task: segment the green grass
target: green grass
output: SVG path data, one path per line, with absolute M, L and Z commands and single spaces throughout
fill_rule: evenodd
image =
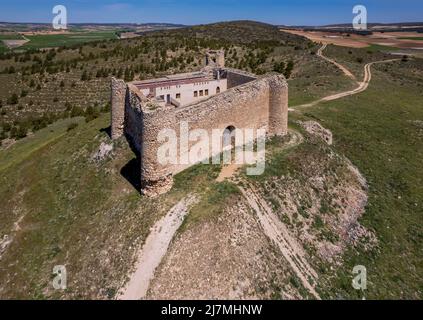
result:
M 113 39 L 117 38 L 114 32 L 97 32 L 75 33 L 68 34 L 50 35 L 38 35 L 26 36 L 30 41 L 19 49 L 35 49 L 57 47 L 66 46 L 70 46 L 89 42 Z
M 10 50 L 8 48 L 1 40 L 0 42 L 0 53 L 6 52 Z
M 23 37 L 19 34 L 0 34 L 0 40 L 23 40 Z
M 292 107 L 312 102 L 328 95 L 344 91 L 350 90 L 356 87 L 356 84 L 350 79 L 343 75 L 335 74 L 337 73 L 329 75 L 320 75 L 316 74 L 308 78 L 303 78 L 303 77 L 290 80 L 288 82 L 290 90 L 289 93 L 289 106 Z
M 367 298 L 376 299 L 404 298 L 423 299 L 423 257 L 421 249 L 423 245 L 423 181 L 422 170 L 423 148 L 423 132 L 412 121 L 423 120 L 423 97 L 416 83 L 403 86 L 395 82 L 385 73 L 375 71 L 368 91 L 360 94 L 307 109 L 308 114 L 318 119 L 334 133 L 335 147 L 341 154 L 345 154 L 359 169 L 367 179 L 369 184 L 369 202 L 361 222 L 369 229 L 374 231 L 378 240 L 378 248 L 370 251 L 358 250 L 350 250 L 345 257 L 345 263 L 335 278 L 331 278 L 326 284 L 321 283 L 322 287 L 326 287 L 326 296 L 333 298 L 339 296 L 350 298 L 361 297 L 351 287 L 352 267 L 359 264 L 367 266 L 369 283 L 365 294 Z M 401 71 L 410 73 L 405 68 Z
M 68 132 L 67 128 L 75 119 L 61 121 L 36 133 L 33 137 L 24 138 L 13 146 L 0 152 L 0 196 L 3 200 L 0 209 L 0 240 L 6 235 L 14 239 L 0 259 L 0 298 L 37 299 L 55 298 L 60 299 L 111 299 L 125 280 L 136 253 L 145 239 L 152 225 L 176 203 L 194 190 L 201 196 L 201 201 L 188 218 L 186 223 L 192 223 L 215 217 L 224 210 L 224 205 L 238 190 L 228 183 L 218 184 L 214 182 L 219 172 L 220 166 L 194 166 L 175 177 L 175 186 L 170 192 L 155 199 L 150 199 L 139 194 L 122 170 L 131 163 L 135 156 L 123 138 L 114 142 L 114 154 L 99 162 L 92 160 L 101 143 L 112 143 L 104 131 L 109 123 L 109 115 L 104 114 L 91 122 L 78 121 L 79 126 Z M 55 265 L 65 265 L 68 272 L 68 289 L 64 291 L 54 291 L 51 282 L 51 273 Z M 139 174 L 133 165 L 125 172 L 133 176 Z M 19 220 L 18 231 L 13 231 Z
M 2 150 L 2 164 L 8 167 L 0 172 L 0 193 L 2 201 L 0 209 L 0 236 L 7 235 L 14 239 L 2 256 L 0 263 L 0 297 L 36 299 L 56 298 L 67 299 L 95 298 L 108 299 L 119 288 L 127 275 L 135 252 L 145 239 L 152 224 L 185 194 L 177 189 L 154 201 L 141 196 L 121 173 L 122 168 L 135 156 L 123 140 L 114 142 L 115 155 L 98 162 L 91 160 L 101 142 L 111 143 L 103 129 L 108 125 L 109 115 L 104 115 L 88 123 L 82 123 L 70 132 L 66 132 L 67 125 L 61 124 L 55 133 L 41 132 L 36 142 L 27 137 L 18 143 L 15 149 Z M 68 289 L 64 291 L 52 290 L 51 275 L 54 265 L 66 265 L 68 273 Z M 29 154 L 24 158 L 19 154 L 18 149 Z
M 370 46 L 366 48 L 369 51 L 374 52 L 383 51 L 381 52 L 392 51 L 396 51 L 401 50 L 401 49 L 397 47 L 374 44 L 371 44 Z
M 6 150 L 0 149 L 0 172 L 8 168 L 13 165 L 19 164 L 38 150 L 66 134 L 68 126 L 73 123 L 82 123 L 84 119 L 83 116 L 75 119 L 67 119 L 58 121 L 47 127 L 36 132 L 31 136 L 25 139 L 17 141 L 16 143 Z

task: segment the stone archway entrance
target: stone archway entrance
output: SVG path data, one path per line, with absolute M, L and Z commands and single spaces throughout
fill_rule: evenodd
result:
M 222 169 L 219 175 L 216 180 L 217 182 L 221 182 L 231 177 L 242 165 L 236 163 L 236 159 L 235 155 L 236 151 L 236 128 L 231 125 L 224 130 L 223 135 L 223 164 Z
M 223 149 L 224 157 L 223 159 L 226 164 L 233 162 L 235 158 L 236 135 L 236 128 L 232 125 L 230 125 L 224 130 L 223 135 Z

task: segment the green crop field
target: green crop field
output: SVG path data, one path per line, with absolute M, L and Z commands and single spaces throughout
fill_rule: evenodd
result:
M 9 48 L 4 44 L 3 40 L 21 40 L 23 39 L 21 35 L 17 34 L 0 34 L 0 53 L 8 52 L 9 50 Z
M 19 34 L 0 34 L 0 41 L 3 40 L 21 40 L 24 38 Z
M 423 37 L 401 37 L 397 39 L 410 40 L 414 40 L 423 41 Z
M 8 50 L 8 49 L 1 40 L 0 43 L 0 53 L 7 52 Z
M 36 49 L 47 48 L 76 45 L 94 41 L 108 40 L 117 38 L 115 32 L 109 31 L 111 32 L 95 32 L 77 33 L 54 35 L 36 35 L 26 36 L 30 41 L 19 49 Z

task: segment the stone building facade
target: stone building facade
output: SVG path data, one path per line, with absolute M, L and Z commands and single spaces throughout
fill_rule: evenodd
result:
M 153 196 L 166 192 L 172 187 L 173 175 L 192 165 L 184 163 L 162 165 L 158 160 L 157 152 L 163 143 L 158 140 L 159 132 L 164 129 L 172 129 L 181 137 L 181 122 L 188 123 L 190 130 L 199 129 L 207 130 L 211 137 L 213 130 L 220 129 L 223 133 L 227 128 L 244 129 L 266 129 L 267 136 L 286 135 L 288 128 L 288 86 L 284 76 L 277 74 L 271 74 L 259 77 L 243 71 L 224 67 L 224 56 L 222 50 L 208 53 L 206 60 L 206 67 L 200 72 L 195 75 L 191 74 L 185 74 L 150 80 L 150 84 L 155 82 L 160 87 L 164 87 L 166 81 L 175 86 L 191 83 L 192 77 L 206 77 L 211 82 L 225 83 L 219 92 L 208 87 L 208 95 L 204 96 L 207 84 L 203 84 L 202 89 L 193 87 L 183 92 L 193 98 L 180 103 L 176 97 L 179 91 L 169 90 L 171 97 L 162 99 L 150 86 L 147 93 L 144 82 L 136 82 L 126 83 L 122 80 L 112 78 L 111 85 L 111 137 L 115 139 L 125 135 L 137 153 L 140 163 L 141 192 L 146 195 Z M 194 91 L 204 90 L 202 99 L 196 99 Z M 191 147 L 191 142 L 188 146 L 188 152 Z

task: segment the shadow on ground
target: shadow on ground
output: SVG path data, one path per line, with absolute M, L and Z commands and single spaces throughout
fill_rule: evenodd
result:
M 140 174 L 140 162 L 138 158 L 134 158 L 128 162 L 121 170 L 120 172 L 123 177 L 138 191 L 140 191 L 141 187 Z

